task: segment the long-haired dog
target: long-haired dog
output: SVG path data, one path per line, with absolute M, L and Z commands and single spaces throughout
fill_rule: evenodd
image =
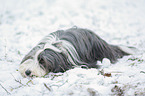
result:
M 122 56 L 131 54 L 130 49 L 126 47 L 125 49 L 122 47 L 111 45 L 110 45 L 103 40 L 101 38 L 91 31 L 86 29 L 76 28 L 70 28 L 72 29 L 64 30 L 59 30 L 55 32 L 51 33 L 40 41 L 38 45 L 33 48 L 23 59 L 20 65 L 19 70 L 23 77 L 31 77 L 36 76 L 40 77 L 50 72 L 55 72 L 53 73 L 60 72 L 65 72 L 65 71 L 73 68 L 76 66 L 84 66 L 87 68 L 97 68 L 97 62 L 98 60 L 102 62 L 103 58 L 107 58 L 113 63 L 119 58 L 124 57 Z

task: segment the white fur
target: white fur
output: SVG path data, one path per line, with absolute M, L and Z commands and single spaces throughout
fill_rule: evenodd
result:
M 75 48 L 70 42 L 63 40 L 61 40 L 62 44 L 61 42 L 62 46 L 61 50 L 64 52 L 67 52 L 65 54 L 68 56 L 68 60 L 75 66 L 77 66 L 73 60 L 74 60 L 80 64 L 86 64 L 86 63 L 79 60 L 79 58 L 78 60 L 79 56 Z
M 25 73 L 25 71 L 29 69 L 30 71 L 31 69 L 31 73 L 30 78 L 32 76 L 36 76 L 40 77 L 45 75 L 46 73 L 40 66 L 40 65 L 33 60 L 31 59 L 26 60 L 24 63 L 21 64 L 19 68 L 19 72 L 21 73 L 23 77 L 27 77 Z

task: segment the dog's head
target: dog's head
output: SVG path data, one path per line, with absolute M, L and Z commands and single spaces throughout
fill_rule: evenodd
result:
M 60 53 L 50 49 L 46 49 L 41 52 L 39 52 L 39 54 L 33 58 L 32 59 L 30 58 L 23 62 L 21 64 L 19 68 L 19 70 L 23 77 L 39 77 L 43 76 L 48 73 L 51 72 L 55 72 L 53 73 L 59 72 L 63 72 L 67 70 L 71 67 L 71 64 L 67 61 L 66 56 L 62 53 Z
M 41 54 L 41 52 L 45 51 L 43 50 L 38 46 L 37 46 L 33 48 L 23 59 L 19 67 L 19 71 L 23 77 L 31 77 L 36 76 L 40 77 L 45 75 L 46 73 L 46 71 L 43 67 L 42 69 L 38 59 L 39 54 Z

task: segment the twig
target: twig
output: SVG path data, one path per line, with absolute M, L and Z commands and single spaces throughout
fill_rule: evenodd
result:
M 46 84 L 45 82 L 44 85 L 50 92 L 51 90 Z
M 16 80 L 16 78 L 11 74 L 16 82 L 20 83 L 21 85 L 25 85 L 21 83 L 21 81 Z
M 0 84 L 1 86 L 7 93 L 8 94 L 10 95 L 11 93 L 6 90 L 2 85 L 3 84 Z
M 31 82 L 33 84 L 32 80 L 30 80 L 25 84 L 22 83 L 21 80 L 18 80 L 11 74 L 16 82 L 20 84 L 19 86 L 15 88 L 11 87 L 13 89 L 11 90 L 20 88 L 24 86 L 30 86 L 28 84 Z
M 140 73 L 144 73 L 145 75 L 145 72 L 144 71 L 140 71 Z

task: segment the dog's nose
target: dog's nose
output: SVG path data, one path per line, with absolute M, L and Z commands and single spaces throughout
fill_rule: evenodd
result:
M 31 71 L 30 70 L 26 70 L 25 73 L 28 77 L 31 73 Z

